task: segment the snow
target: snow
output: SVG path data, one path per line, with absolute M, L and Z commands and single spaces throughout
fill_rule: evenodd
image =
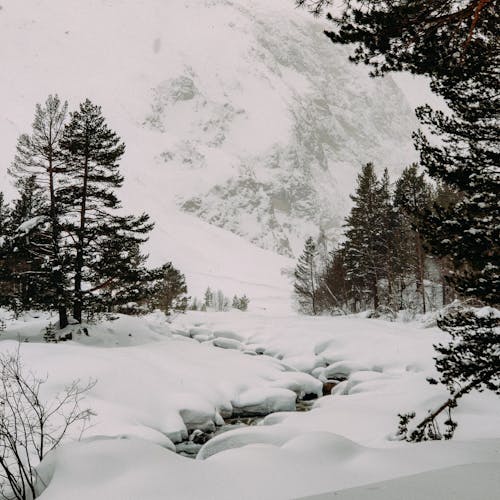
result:
M 445 468 L 437 471 L 432 471 L 376 483 L 361 487 L 300 498 L 304 500 L 365 500 L 417 500 L 424 498 L 435 498 L 459 500 L 469 500 L 473 498 L 484 500 L 497 500 L 500 489 L 500 469 L 498 463 L 482 463 L 480 464 L 468 464 Z
M 446 498 L 441 492 L 452 492 L 457 469 L 473 480 L 478 469 L 469 464 L 485 464 L 485 499 L 492 492 L 494 466 L 500 470 L 500 400 L 490 392 L 465 395 L 454 413 L 459 425 L 453 441 L 413 444 L 392 440 L 397 426 L 397 413 L 414 410 L 421 416 L 444 400 L 446 390 L 426 383 L 427 376 L 434 376 L 432 344 L 446 339 L 445 333 L 417 322 L 394 322 L 356 317 L 311 317 L 234 311 L 229 313 L 190 312 L 169 323 L 158 313 L 139 318 L 120 315 L 97 324 L 87 324 L 89 335 L 74 335 L 72 341 L 50 344 L 42 343 L 39 333 L 50 317 L 28 315 L 16 321 L 2 313 L 7 326 L 0 338 L 22 337 L 21 352 L 26 365 L 36 373 L 50 375 L 42 395 L 49 397 L 74 378 L 98 380 L 85 401 L 97 414 L 82 443 L 68 443 L 45 459 L 38 471 L 48 486 L 40 498 L 47 500 L 66 499 L 69 490 L 76 499 L 140 498 L 146 500 L 168 497 L 184 499 L 241 497 L 251 499 L 286 499 L 318 494 L 356 495 L 345 488 L 360 487 L 362 492 L 372 491 L 362 486 L 376 482 L 375 491 L 389 491 L 392 496 L 407 484 L 423 489 L 420 498 L 435 500 Z M 197 428 L 209 432 L 218 429 L 226 417 L 242 414 L 269 414 L 255 425 L 229 428 L 205 443 L 196 461 L 172 452 L 200 447 L 186 440 L 188 433 Z M 317 398 L 311 411 L 294 412 L 296 397 L 314 393 L 321 397 L 324 375 L 346 378 L 335 386 L 331 396 Z M 238 350 L 215 347 L 213 340 L 238 342 Z M 1 340 L 1 353 L 16 348 L 14 340 Z M 426 487 L 438 480 L 440 487 L 430 496 Z M 322 370 L 316 379 L 305 372 Z
M 29 233 L 35 228 L 46 220 L 46 216 L 36 216 L 22 223 L 17 229 L 17 233 L 20 234 L 24 235 Z
M 422 450 L 401 449 L 393 452 L 366 449 L 335 435 L 317 434 L 290 440 L 282 446 L 261 444 L 224 452 L 202 461 L 186 459 L 147 442 L 133 439 L 95 440 L 62 448 L 38 470 L 43 480 L 51 486 L 40 496 L 41 500 L 66 500 L 69 491 L 73 500 L 93 498 L 157 500 L 162 498 L 227 500 L 237 498 L 253 500 L 283 500 L 331 491 L 349 498 L 392 498 L 439 499 L 472 498 L 491 499 L 497 492 L 499 463 L 498 458 L 499 441 L 482 443 L 474 449 L 468 449 L 461 443 L 448 443 L 444 446 L 429 445 L 427 454 Z M 459 473 L 463 474 L 458 484 L 468 483 L 463 492 L 476 492 L 470 496 L 454 496 L 458 486 L 454 481 Z M 359 490 L 350 492 L 345 489 L 362 484 L 371 484 L 361 490 L 374 493 L 373 497 L 356 495 Z M 384 489 L 396 486 L 401 496 L 384 496 Z M 405 485 L 416 488 L 405 491 Z M 411 477 L 417 470 L 420 475 Z M 463 460 L 471 460 L 466 466 Z M 423 485 L 422 495 L 418 488 Z M 324 494 L 321 499 L 331 497 Z

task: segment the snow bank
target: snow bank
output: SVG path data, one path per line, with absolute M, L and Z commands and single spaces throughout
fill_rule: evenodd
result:
M 204 460 L 190 460 L 148 442 L 134 439 L 99 439 L 68 445 L 49 455 L 39 468 L 41 478 L 48 486 L 41 496 L 40 500 L 67 500 L 69 492 L 72 500 L 121 500 L 125 498 L 147 500 L 158 500 L 162 498 L 232 500 L 236 497 L 247 500 L 287 500 L 325 492 L 337 492 L 360 484 L 369 485 L 356 490 L 339 492 L 340 498 L 346 498 L 442 500 L 446 498 L 491 500 L 498 491 L 498 472 L 500 465 L 498 453 L 499 441 L 485 441 L 471 447 L 459 442 L 436 443 L 393 450 L 375 450 L 363 447 L 332 433 L 319 433 L 294 437 L 288 436 L 282 428 L 274 438 L 270 433 L 266 442 L 231 449 Z M 456 496 L 457 486 L 470 481 L 463 491 L 476 494 Z M 476 465 L 452 469 L 448 468 L 471 463 Z M 393 480 L 388 483 L 371 485 L 377 481 Z M 320 495 L 319 499 L 331 498 L 333 494 Z M 403 477 L 423 472 L 420 476 Z M 461 472 L 463 477 L 453 484 Z
M 98 414 L 85 442 L 64 446 L 44 462 L 42 469 L 48 487 L 41 498 L 52 500 L 74 498 L 155 500 L 166 496 L 181 499 L 212 498 L 222 500 L 237 497 L 264 500 L 287 499 L 333 491 L 464 464 L 500 462 L 499 398 L 489 392 L 470 394 L 463 398 L 454 415 L 459 424 L 455 441 L 413 444 L 390 440 L 397 426 L 397 413 L 415 410 L 421 415 L 441 403 L 447 394 L 442 387 L 428 385 L 426 377 L 434 375 L 432 343 L 446 340 L 446 335 L 434 328 L 422 328 L 416 323 L 394 323 L 350 317 L 322 318 L 261 315 L 250 313 L 194 313 L 178 317 L 169 325 L 159 315 L 130 319 L 123 317 L 103 323 L 73 341 L 51 345 L 39 342 L 36 333 L 49 318 L 43 317 L 7 322 L 6 338 L 22 331 L 27 341 L 20 346 L 24 360 L 34 372 L 50 375 L 42 396 L 49 397 L 74 378 L 99 380 L 86 401 Z M 224 418 L 242 411 L 257 413 L 273 412 L 257 425 L 226 431 L 204 444 L 196 461 L 179 456 L 170 451 L 194 429 L 214 430 Z M 292 412 L 297 396 L 322 393 L 324 382 L 304 372 L 312 370 L 331 383 L 330 375 L 339 377 L 332 396 L 320 397 L 309 412 Z M 211 344 L 214 340 L 237 342 L 239 349 L 224 349 Z M 0 342 L 0 351 L 15 349 L 16 343 L 10 340 Z M 442 500 L 442 496 L 428 497 L 433 500 Z

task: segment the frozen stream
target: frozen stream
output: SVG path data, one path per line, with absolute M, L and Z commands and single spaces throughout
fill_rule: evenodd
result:
M 176 452 L 181 455 L 186 457 L 195 459 L 201 447 L 211 439 L 226 432 L 241 428 L 257 425 L 268 415 L 245 415 L 241 415 L 224 419 L 224 425 L 220 426 L 213 432 L 207 432 L 197 429 L 191 432 L 187 440 L 181 442 L 176 445 Z M 298 399 L 296 403 L 296 412 L 302 412 L 310 411 L 314 405 L 315 399 Z

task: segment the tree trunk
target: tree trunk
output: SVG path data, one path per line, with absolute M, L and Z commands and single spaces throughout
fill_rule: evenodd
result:
M 419 291 L 421 295 L 422 301 L 422 311 L 425 315 L 426 311 L 426 302 L 424 280 L 424 259 L 423 250 L 420 233 L 417 230 L 416 234 L 416 243 L 417 265 L 417 291 Z
M 372 290 L 373 306 L 375 311 L 378 309 L 379 305 L 379 300 L 377 282 L 377 278 L 373 276 L 372 281 Z
M 59 240 L 60 233 L 59 222 L 59 216 L 56 199 L 54 181 L 53 153 L 50 150 L 48 159 L 49 163 L 49 179 L 50 201 L 50 212 L 52 231 L 51 237 L 52 241 L 52 246 L 53 258 L 56 264 L 55 269 L 51 269 L 51 276 L 56 292 L 58 308 L 59 322 L 59 328 L 64 328 L 68 325 L 68 321 L 66 301 L 63 282 L 64 278 L 60 253 Z M 52 145 L 52 139 L 50 136 L 50 142 Z
M 88 143 L 85 152 L 82 197 L 80 212 L 80 223 L 78 233 L 77 250 L 75 262 L 74 297 L 73 317 L 80 323 L 82 322 L 83 303 L 82 282 L 82 276 L 84 261 L 85 235 L 86 215 L 86 206 L 88 182 L 88 170 L 89 166 L 88 151 Z

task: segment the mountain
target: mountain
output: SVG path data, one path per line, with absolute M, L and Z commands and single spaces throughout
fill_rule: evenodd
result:
M 349 64 L 346 50 L 332 45 L 322 33 L 323 23 L 294 8 L 293 0 L 188 0 L 172 2 L 161 0 L 3 0 L 0 12 L 0 37 L 2 73 L 0 84 L 2 153 L 0 167 L 3 174 L 13 157 L 17 135 L 29 129 L 35 104 L 55 92 L 69 100 L 71 109 L 86 97 L 101 105 L 111 127 L 120 134 L 128 148 L 122 165 L 126 180 L 122 195 L 126 209 L 148 211 L 157 223 L 149 248 L 153 263 L 172 258 L 193 282 L 195 293 L 217 281 L 231 293 L 253 286 L 266 298 L 270 287 L 288 288 L 288 282 L 279 269 L 293 264 L 288 258 L 298 254 L 307 235 L 322 231 L 329 237 L 336 235 L 349 205 L 349 196 L 362 163 L 371 161 L 396 173 L 415 158 L 409 134 L 418 127 L 405 96 L 391 78 L 369 79 L 367 69 Z

